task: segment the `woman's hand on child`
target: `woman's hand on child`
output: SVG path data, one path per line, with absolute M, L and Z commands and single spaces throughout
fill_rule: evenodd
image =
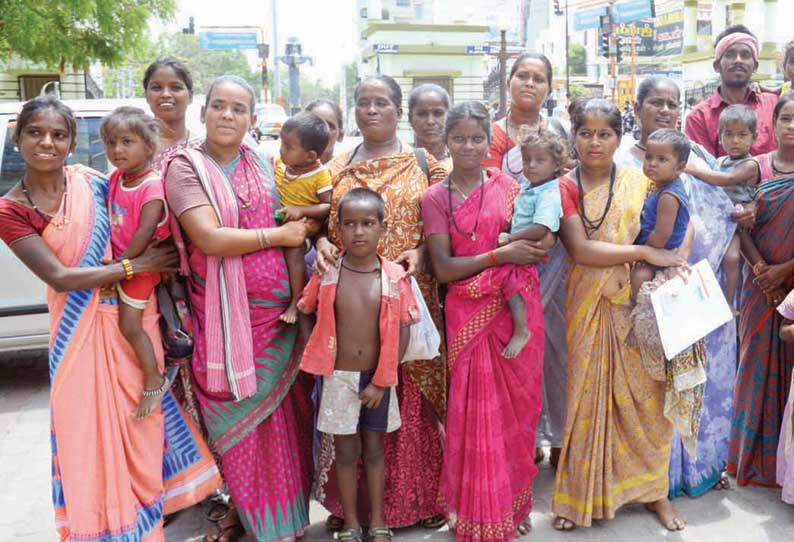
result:
M 407 250 L 398 256 L 394 261 L 394 262 L 403 266 L 408 274 L 413 275 L 425 272 L 426 259 L 426 250 L 423 245 L 414 249 Z
M 382 387 L 369 383 L 362 392 L 359 393 L 359 398 L 361 401 L 363 406 L 370 409 L 376 409 L 380 404 L 384 396 L 386 389 Z
M 303 245 L 308 233 L 308 224 L 304 218 L 299 220 L 286 222 L 277 228 L 279 235 L 279 239 L 273 241 L 273 246 L 279 246 L 288 248 L 295 247 L 299 247 Z
M 328 271 L 329 268 L 338 266 L 339 260 L 339 249 L 325 237 L 321 237 L 317 239 L 315 247 L 316 249 L 316 254 L 314 268 L 321 275 Z
M 752 229 L 755 225 L 756 218 L 755 213 L 756 209 L 755 202 L 744 204 L 742 211 L 736 210 L 730 214 L 730 218 L 740 226 L 746 230 Z
M 652 265 L 659 267 L 678 267 L 686 265 L 686 260 L 683 256 L 672 250 L 660 249 L 642 245 L 644 256 L 642 259 Z
M 134 273 L 155 272 L 167 273 L 178 271 L 179 263 L 179 256 L 175 246 L 170 242 L 156 241 L 149 244 L 141 255 L 131 260 Z
M 789 273 L 787 266 L 778 264 L 780 265 L 768 265 L 760 268 L 758 273 L 754 280 L 765 293 L 769 293 L 781 287 L 788 277 Z
M 282 222 L 297 221 L 303 218 L 303 214 L 299 207 L 293 206 L 285 206 L 275 211 L 275 215 L 283 215 Z
M 529 241 L 522 239 L 518 239 L 503 246 L 494 251 L 496 258 L 500 264 L 506 264 L 527 265 L 537 263 L 547 258 L 548 251 L 542 247 L 542 242 Z
M 505 232 L 503 232 L 499 234 L 498 239 L 498 246 L 503 246 L 507 245 L 510 241 L 510 234 Z

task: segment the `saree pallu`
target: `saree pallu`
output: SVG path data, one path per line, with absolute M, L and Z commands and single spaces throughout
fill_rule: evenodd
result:
M 392 527 L 406 527 L 439 513 L 438 488 L 443 454 L 441 428 L 446 415 L 447 379 L 444 348 L 442 340 L 442 355 L 434 360 L 419 360 L 399 366 L 397 395 L 402 423 L 400 430 L 384 435 L 385 471 L 385 486 L 384 515 L 386 524 Z M 443 180 L 448 174 L 431 155 L 426 154 L 430 175 L 429 181 L 419 166 L 413 152 L 402 152 L 389 157 L 349 164 L 352 154 L 348 152 L 337 157 L 329 164 L 334 180 L 329 225 L 330 238 L 338 247 L 337 226 L 337 207 L 340 199 L 353 188 L 366 187 L 375 190 L 383 197 L 388 227 L 378 246 L 378 255 L 393 260 L 407 250 L 415 248 L 423 242 L 423 228 L 421 216 L 421 198 L 429 185 Z M 317 457 L 315 496 L 333 515 L 343 516 L 335 475 L 333 437 L 323 434 Z M 415 277 L 434 321 L 442 333 L 443 329 L 437 281 L 428 273 L 417 273 Z M 370 517 L 365 478 L 362 474 L 358 499 L 361 519 Z
M 571 263 L 568 274 L 566 303 L 568 358 L 565 434 L 557 474 L 552 506 L 554 514 L 568 519 L 581 526 L 590 526 L 593 519 L 611 519 L 619 507 L 630 502 L 652 502 L 667 496 L 672 425 L 663 417 L 664 384 L 651 379 L 643 366 L 638 349 L 628 345 L 627 339 L 631 331 L 629 273 L 625 266 L 598 268 Z M 632 244 L 639 232 L 641 211 L 648 188 L 648 181 L 638 169 L 618 168 L 611 205 L 600 228 L 591 234 L 592 239 L 618 244 Z M 601 185 L 584 196 L 585 213 L 591 217 L 602 217 L 609 195 L 609 186 Z
M 775 308 L 768 306 L 762 290 L 755 284 L 753 271 L 745 264 L 741 298 L 741 310 L 739 319 L 740 353 L 734 400 L 735 407 L 729 446 L 729 471 L 734 472 L 740 485 L 776 486 L 776 460 L 779 434 L 794 364 L 794 345 L 781 341 L 779 334 L 782 317 Z M 765 261 L 770 264 L 779 264 L 794 259 L 794 245 L 791 241 L 794 231 L 794 207 L 791 203 L 794 196 L 794 176 L 761 183 L 756 198 L 756 226 L 752 232 L 752 238 Z M 792 285 L 789 281 L 782 286 L 789 290 Z
M 298 376 L 299 360 L 293 351 L 296 335 L 295 326 L 288 326 L 277 320 L 290 300 L 289 280 L 282 249 L 272 248 L 244 255 L 242 259 L 251 327 L 253 347 L 257 392 L 251 397 L 236 402 L 232 395 L 209 392 L 207 382 L 207 354 L 205 313 L 207 260 L 198 248 L 188 240 L 187 249 L 190 271 L 188 284 L 196 331 L 192 368 L 196 385 L 195 390 L 208 433 L 221 459 L 221 469 L 243 526 L 258 542 L 289 541 L 301 536 L 308 523 L 308 502 L 311 477 L 311 430 L 312 408 L 308 391 Z M 204 165 L 213 174 L 221 174 L 235 193 L 240 191 L 250 198 L 249 206 L 240 209 L 240 227 L 247 229 L 276 227 L 275 211 L 279 206 L 270 167 L 265 159 L 252 152 L 253 165 L 258 169 L 257 179 L 247 179 L 250 174 L 240 161 L 230 178 L 208 162 Z
M 733 399 L 737 360 L 736 322 L 731 321 L 706 336 L 706 353 L 709 361 L 706 368 L 706 383 L 697 442 L 697 458 L 693 459 L 686 451 L 680 435 L 674 431 L 669 471 L 669 497 L 674 498 L 683 495 L 697 497 L 708 491 L 719 481 L 727 462 L 731 419 L 733 414 Z M 712 186 L 687 174 L 680 175 L 690 202 L 690 221 L 696 230 L 688 262 L 695 263 L 703 259 L 707 260 L 722 286 L 725 286 L 725 274 L 722 268 L 722 261 L 735 232 L 736 226 L 729 216 L 733 211 L 733 204 L 721 188 Z M 716 162 L 701 148 L 702 153 L 691 152 L 689 162 L 700 167 L 712 169 Z M 643 163 L 627 149 L 621 149 L 616 158 L 617 163 L 642 168 Z M 701 153 L 707 160 L 700 158 Z
M 446 441 L 440 491 L 451 529 L 460 542 L 509 540 L 517 536 L 516 527 L 528 517 L 532 507 L 532 484 L 538 470 L 533 461 L 536 428 L 542 402 L 543 318 L 535 266 L 503 265 L 488 269 L 470 278 L 449 284 L 445 304 L 450 376 L 449 408 L 446 426 Z M 477 239 L 472 240 L 449 228 L 453 255 L 464 256 L 483 253 L 495 248 L 499 232 L 509 227 L 513 201 L 519 187 L 509 176 L 499 175 L 487 183 L 481 221 L 477 226 Z M 507 300 L 519 294 L 525 302 L 527 323 L 532 337 L 516 358 L 508 360 L 501 355 L 513 332 L 513 322 Z M 479 215 L 480 193 L 475 191 L 454 211 L 456 220 L 463 231 L 472 231 Z
M 170 394 L 163 396 L 162 406 L 141 421 L 131 415 L 143 393 L 143 374 L 134 352 L 119 330 L 117 299 L 100 299 L 99 290 L 85 290 L 61 293 L 48 289 L 51 339 L 49 358 L 51 386 L 51 429 L 53 489 L 52 493 L 57 529 L 62 540 L 142 542 L 163 541 L 162 516 L 164 510 L 178 510 L 201 500 L 219 485 L 218 473 L 207 448 L 194 428 L 185 423 L 185 418 Z M 65 208 L 73 210 L 66 225 L 59 228 L 57 218 L 44 230 L 42 237 L 65 266 L 99 267 L 103 258 L 110 258 L 108 214 L 106 204 L 108 180 L 92 170 L 75 166 L 67 168 L 68 193 Z M 163 359 L 156 306 L 153 300 L 144 311 L 143 326 L 151 338 L 160 365 Z

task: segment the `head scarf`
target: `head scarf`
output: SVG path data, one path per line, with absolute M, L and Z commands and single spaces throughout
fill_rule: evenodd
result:
M 724 37 L 717 43 L 715 51 L 715 60 L 719 61 L 728 49 L 735 44 L 740 44 L 748 46 L 752 53 L 754 61 L 758 63 L 759 49 L 759 43 L 756 37 L 749 34 L 741 32 L 735 32 Z

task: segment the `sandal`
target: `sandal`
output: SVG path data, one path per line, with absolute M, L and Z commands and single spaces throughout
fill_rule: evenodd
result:
M 344 528 L 344 519 L 341 517 L 332 514 L 327 517 L 325 524 L 326 531 L 330 532 L 334 532 L 339 531 Z
M 241 523 L 227 524 L 229 525 L 224 526 L 219 523 L 217 529 L 210 532 L 205 535 L 204 540 L 206 542 L 237 542 L 246 535 L 245 530 Z
M 576 527 L 575 523 L 568 519 L 561 516 L 557 516 L 553 521 L 552 526 L 555 530 L 562 531 L 573 531 Z
M 215 523 L 219 522 L 227 517 L 232 507 L 227 504 L 223 502 L 215 502 L 205 516 L 208 521 Z
M 519 534 L 523 536 L 529 534 L 532 530 L 532 525 L 531 520 L 528 516 L 527 518 L 516 526 L 516 529 Z
M 363 542 L 362 534 L 360 529 L 354 529 L 350 528 L 352 529 L 340 530 L 334 534 L 334 539 L 338 541 L 349 542 Z
M 368 538 L 370 542 L 374 542 L 375 537 L 381 537 L 385 538 L 389 541 L 393 540 L 394 535 L 393 531 L 386 527 L 382 527 L 378 528 L 373 528 L 368 531 Z
M 447 519 L 442 513 L 422 519 L 420 523 L 423 528 L 432 530 L 439 529 L 447 523 Z
M 544 461 L 545 457 L 545 455 L 544 451 L 542 447 L 537 447 L 535 448 L 535 452 L 534 461 L 536 466 L 540 464 Z
M 720 478 L 717 483 L 713 487 L 712 485 L 712 489 L 717 490 L 726 490 L 731 488 L 731 484 L 726 472 L 722 472 Z

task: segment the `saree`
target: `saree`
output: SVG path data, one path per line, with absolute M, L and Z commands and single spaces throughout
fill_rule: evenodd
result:
M 625 266 L 598 268 L 572 263 L 568 272 L 566 313 L 567 323 L 568 362 L 565 430 L 552 504 L 554 514 L 568 519 L 581 526 L 590 526 L 593 519 L 611 519 L 619 507 L 630 502 L 652 502 L 667 496 L 672 427 L 663 415 L 664 385 L 651 379 L 643 366 L 638 349 L 627 342 L 631 328 L 630 284 Z M 592 239 L 618 244 L 632 244 L 640 229 L 640 215 L 648 188 L 648 180 L 635 168 L 618 168 L 612 201 L 601 227 L 591 234 Z M 609 195 L 609 185 L 601 185 L 584 196 L 585 213 L 590 217 L 603 215 Z M 574 182 L 564 176 L 561 182 Z
M 289 282 L 283 252 L 280 248 L 270 248 L 238 257 L 242 270 L 250 327 L 231 331 L 235 333 L 250 333 L 255 381 L 255 393 L 237 401 L 232 391 L 215 391 L 209 379 L 209 365 L 223 366 L 222 361 L 209 357 L 208 328 L 208 259 L 190 240 L 185 239 L 189 268 L 188 287 L 195 328 L 195 345 L 192 364 L 196 395 L 208 433 L 221 459 L 221 469 L 243 526 L 258 542 L 296 540 L 308 524 L 308 503 L 310 480 L 311 426 L 312 408 L 308 393 L 298 376 L 299 360 L 293 351 L 296 335 L 296 327 L 283 324 L 278 319 L 290 300 Z M 247 203 L 238 209 L 239 228 L 276 228 L 275 210 L 280 206 L 269 162 L 244 146 L 242 157 L 228 170 L 218 165 L 202 151 L 197 153 L 182 151 L 174 156 L 187 159 L 194 171 L 202 167 L 213 177 L 213 186 L 223 186 L 233 194 L 245 193 Z M 221 204 L 222 198 L 211 198 L 213 202 Z
M 789 504 L 794 504 L 794 395 L 791 391 L 794 387 L 794 382 L 789 388 L 789 395 L 785 410 L 779 438 L 776 475 L 777 484 L 782 487 L 782 500 Z M 776 309 L 787 321 L 794 321 L 794 290 L 787 295 L 783 303 Z M 794 381 L 794 373 L 791 380 Z
M 568 256 L 562 243 L 558 242 L 549 253 L 549 260 L 537 264 L 544 318 L 544 336 L 545 334 L 543 373 L 543 404 L 536 434 L 536 446 L 540 447 L 547 444 L 554 448 L 562 447 L 564 417 L 565 413 L 565 397 L 567 362 L 567 345 L 565 339 L 565 300 L 566 296 L 565 281 L 568 265 Z M 508 150 L 502 161 L 502 172 L 518 180 L 523 171 L 523 161 L 520 147 L 516 146 Z M 562 136 L 567 137 L 560 124 L 549 124 L 550 129 Z
M 450 385 L 444 456 L 440 489 L 441 498 L 448 515 L 450 528 L 460 542 L 509 540 L 517 536 L 517 526 L 527 519 L 532 507 L 532 484 L 538 470 L 534 463 L 535 430 L 541 407 L 543 320 L 535 266 L 507 265 L 486 269 L 475 276 L 448 284 L 445 307 Z M 463 231 L 477 230 L 476 241 L 460 234 L 448 221 L 448 228 L 453 254 L 460 257 L 481 254 L 496 248 L 499 232 L 509 231 L 513 205 L 520 186 L 507 175 L 496 173 L 484 186 L 484 193 L 474 192 L 454 210 L 455 221 Z M 507 300 L 519 294 L 525 302 L 527 323 L 532 337 L 516 358 L 508 360 L 501 355 L 513 332 L 513 322 Z M 439 185 L 430 190 L 446 195 L 447 187 Z
M 113 540 L 136 542 L 163 541 L 162 514 L 198 503 L 220 485 L 219 475 L 206 446 L 169 393 L 162 398 L 162 407 L 141 421 L 130 416 L 143 392 L 143 374 L 134 352 L 118 329 L 118 300 L 101 298 L 99 289 L 60 293 L 47 289 L 51 336 L 49 359 L 51 390 L 52 495 L 57 529 L 62 540 L 100 541 Z M 99 267 L 104 258 L 110 259 L 109 222 L 106 202 L 108 183 L 104 176 L 81 166 L 67 167 L 67 200 L 62 209 L 78 209 L 65 225 L 53 220 L 42 233 L 42 237 L 65 266 Z M 163 357 L 155 302 L 151 301 L 144 312 L 143 325 L 152 340 L 161 371 Z
M 699 430 L 697 434 L 697 459 L 689 455 L 679 434 L 674 432 L 669 471 L 669 497 L 674 498 L 683 495 L 697 497 L 708 491 L 719 481 L 727 462 L 727 453 L 731 419 L 733 414 L 733 397 L 737 358 L 735 322 L 728 322 L 705 337 L 707 361 L 705 384 Z M 690 220 L 696 230 L 688 262 L 693 263 L 706 259 L 723 287 L 726 275 L 722 268 L 722 261 L 735 232 L 736 226 L 729 216 L 734 209 L 730 200 L 721 188 L 714 187 L 685 173 L 681 175 L 689 200 Z M 616 156 L 616 164 L 642 168 L 644 162 L 632 151 L 633 143 L 627 139 L 631 145 L 620 149 Z M 716 163 L 706 151 L 693 143 L 693 149 L 688 162 L 704 169 L 712 169 Z
M 754 281 L 754 274 L 745 262 L 742 288 L 740 293 L 741 309 L 739 320 L 740 352 L 734 399 L 735 407 L 730 436 L 728 470 L 735 473 L 739 485 L 776 486 L 776 463 L 779 435 L 794 365 L 794 345 L 781 341 L 779 333 L 782 317 L 775 308 L 768 306 L 763 292 Z M 794 207 L 791 203 L 794 192 L 794 177 L 784 177 L 761 183 L 756 196 L 756 225 L 751 234 L 760 253 L 768 264 L 778 264 L 794 259 L 794 244 L 789 241 L 794 233 Z M 792 289 L 791 281 L 783 284 L 784 289 Z
M 446 415 L 447 379 L 442 340 L 442 355 L 434 360 L 419 360 L 399 365 L 397 394 L 402 424 L 400 430 L 384 435 L 385 471 L 384 518 L 389 527 L 409 526 L 440 512 L 437 498 L 442 458 L 441 425 Z M 430 155 L 426 154 L 430 175 L 429 181 L 422 171 L 413 152 L 409 150 L 389 157 L 349 164 L 354 151 L 342 154 L 329 163 L 334 182 L 329 220 L 329 237 L 339 247 L 337 207 L 342 196 L 355 187 L 367 187 L 380 193 L 384 199 L 387 229 L 378 246 L 378 255 L 392 261 L 405 251 L 416 247 L 423 242 L 423 228 L 421 216 L 421 199 L 429 185 L 443 180 L 447 174 Z M 342 517 L 334 465 L 333 436 L 323 434 L 317 460 L 314 496 L 333 514 Z M 438 284 L 427 272 L 414 275 L 438 329 L 442 329 Z M 359 489 L 361 518 L 369 517 L 366 487 L 363 477 Z

